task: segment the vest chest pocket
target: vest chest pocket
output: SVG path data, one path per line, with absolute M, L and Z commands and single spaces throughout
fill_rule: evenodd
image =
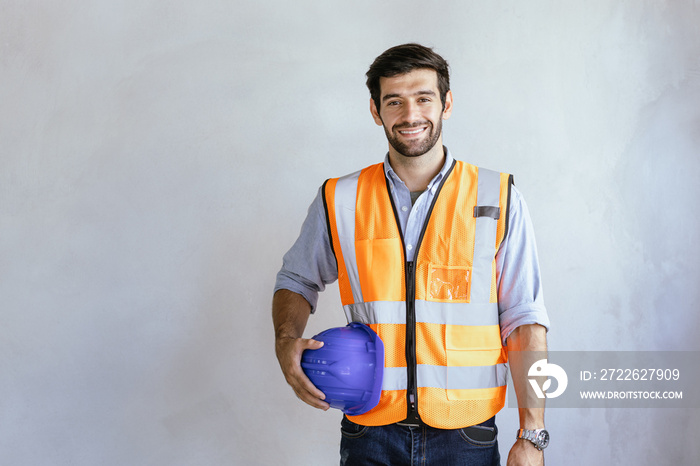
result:
M 471 268 L 467 266 L 439 266 L 431 263 L 429 266 L 428 279 L 427 300 L 437 302 L 448 302 L 467 303 L 469 298 L 471 279 Z

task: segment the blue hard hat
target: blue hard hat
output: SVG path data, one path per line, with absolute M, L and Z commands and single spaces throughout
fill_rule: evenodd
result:
M 378 404 L 381 392 L 384 363 L 384 345 L 378 335 L 367 325 L 353 322 L 344 327 L 331 328 L 313 337 L 314 340 L 323 341 L 325 346 L 315 350 L 308 349 L 303 352 L 301 366 L 307 376 L 317 388 L 326 395 L 325 401 L 329 403 L 331 407 L 339 409 L 350 415 L 362 414 L 372 409 Z

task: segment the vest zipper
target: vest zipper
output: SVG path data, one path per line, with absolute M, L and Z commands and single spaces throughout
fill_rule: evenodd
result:
M 407 366 L 407 390 L 406 394 L 407 408 L 407 416 L 404 422 L 412 422 L 421 423 L 417 408 L 417 373 L 415 331 L 416 322 L 415 309 L 415 263 L 407 260 L 406 247 L 403 233 L 400 227 L 400 222 L 398 212 L 391 191 L 388 178 L 385 178 L 387 190 L 394 214 L 402 245 L 405 264 L 406 316 L 406 326 L 405 336 L 406 342 L 405 351 L 405 355 Z
M 415 422 L 420 423 L 420 419 L 417 409 L 417 371 L 415 330 L 416 326 L 415 303 L 415 262 L 407 262 L 406 263 L 406 350 L 407 372 L 407 401 L 408 409 L 406 422 Z

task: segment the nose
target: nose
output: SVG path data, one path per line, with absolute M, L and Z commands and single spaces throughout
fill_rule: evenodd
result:
M 419 111 L 419 107 L 417 103 L 412 101 L 407 101 L 403 107 L 403 112 L 402 116 L 404 121 L 411 123 L 422 119 Z

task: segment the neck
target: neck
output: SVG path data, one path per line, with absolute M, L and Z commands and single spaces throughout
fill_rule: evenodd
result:
M 389 160 L 390 164 L 397 175 L 406 185 L 409 190 L 413 192 L 418 191 L 424 191 L 430 182 L 440 171 L 444 165 L 445 159 L 445 155 L 441 139 L 429 151 L 422 155 L 417 157 L 407 157 L 397 152 L 394 148 L 390 146 L 389 151 Z

